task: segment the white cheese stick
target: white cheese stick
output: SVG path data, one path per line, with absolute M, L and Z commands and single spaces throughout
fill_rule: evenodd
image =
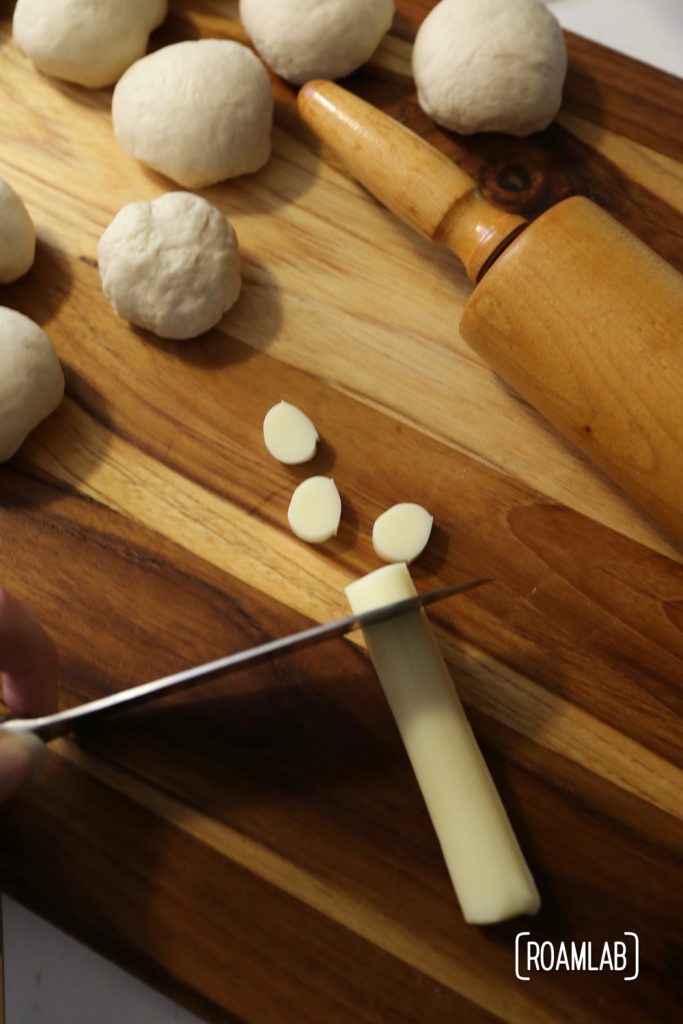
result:
M 534 914 L 541 906 L 538 892 L 454 687 L 447 667 L 422 609 L 363 629 L 367 647 L 402 737 L 437 834 L 466 921 L 475 924 L 493 923 L 521 914 Z M 383 567 L 346 587 L 347 598 L 355 614 L 414 595 L 416 591 L 405 563 Z

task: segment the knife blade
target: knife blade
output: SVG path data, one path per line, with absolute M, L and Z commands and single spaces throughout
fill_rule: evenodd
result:
M 0 733 L 32 733 L 47 741 L 65 735 L 87 720 L 93 720 L 117 711 L 141 705 L 157 698 L 230 673 L 244 667 L 258 664 L 282 654 L 300 650 L 346 634 L 356 629 L 385 621 L 475 588 L 492 581 L 486 577 L 440 588 L 362 613 L 312 627 L 152 681 L 49 715 L 32 718 L 23 718 L 10 715 L 0 716 Z

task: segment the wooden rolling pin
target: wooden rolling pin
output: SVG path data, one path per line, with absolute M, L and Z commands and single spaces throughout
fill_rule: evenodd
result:
M 557 204 L 532 223 L 494 208 L 478 192 L 474 181 L 447 158 L 395 120 L 332 82 L 318 81 L 303 86 L 298 100 L 301 117 L 343 160 L 353 175 L 399 218 L 433 240 L 447 246 L 460 258 L 471 280 L 478 282 L 463 312 L 459 330 L 465 340 L 505 379 L 682 543 L 683 539 L 683 277 L 588 198 L 572 197 Z

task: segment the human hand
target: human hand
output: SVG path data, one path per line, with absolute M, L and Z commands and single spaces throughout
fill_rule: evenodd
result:
M 16 714 L 28 716 L 48 714 L 57 708 L 57 652 L 54 643 L 45 631 L 10 593 L 0 586 L 0 668 L 3 697 L 9 709 Z M 44 745 L 32 733 L 0 737 L 0 804 L 33 774 L 44 752 Z

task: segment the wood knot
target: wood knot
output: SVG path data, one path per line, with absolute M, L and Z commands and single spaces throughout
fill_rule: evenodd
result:
M 499 169 L 496 175 L 496 182 L 499 188 L 505 191 L 518 192 L 523 192 L 528 190 L 532 185 L 532 177 L 527 168 L 518 163 L 512 163 L 506 165 Z

